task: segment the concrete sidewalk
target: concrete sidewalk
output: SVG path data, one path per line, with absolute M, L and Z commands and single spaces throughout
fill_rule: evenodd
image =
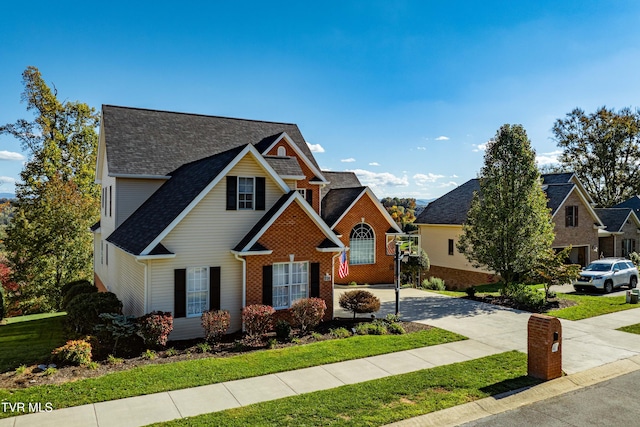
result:
M 0 427 L 43 426 L 139 426 L 217 411 L 314 391 L 321 390 L 472 359 L 511 350 L 526 352 L 527 326 L 530 313 L 412 289 L 402 289 L 401 310 L 403 319 L 425 323 L 465 335 L 468 340 L 281 373 L 205 386 L 62 409 L 46 413 L 29 414 L 0 420 Z M 640 336 L 616 331 L 615 328 L 640 322 L 640 308 L 575 322 L 563 320 L 563 370 L 570 375 L 508 396 L 495 397 L 449 409 L 447 413 L 435 413 L 419 419 L 441 425 L 447 420 L 455 425 L 556 395 L 610 378 L 615 375 L 640 368 Z M 395 293 L 393 289 L 374 289 L 374 293 L 382 299 L 380 317 L 395 310 Z M 413 420 L 406 420 L 407 425 L 431 425 L 427 424 L 410 424 Z M 336 316 L 348 315 L 337 310 Z M 461 418 L 455 422 L 454 413 Z
M 473 340 L 461 341 L 314 367 L 298 370 L 186 389 L 92 404 L 40 413 L 29 414 L 0 420 L 0 427 L 48 426 L 87 427 L 134 427 L 228 409 L 300 394 L 352 384 L 452 363 L 465 361 L 501 352 L 501 350 Z

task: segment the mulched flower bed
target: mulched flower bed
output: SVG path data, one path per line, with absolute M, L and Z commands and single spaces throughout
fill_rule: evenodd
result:
M 477 294 L 478 295 L 472 297 L 470 296 L 464 297 L 467 299 L 501 306 L 520 310 L 533 312 L 530 307 L 522 305 L 511 299 L 502 296 L 498 296 Z M 549 298 L 546 304 L 538 312 L 540 313 L 565 308 L 579 304 L 575 301 L 566 299 L 554 298 Z
M 228 357 L 269 348 L 283 348 L 321 341 L 334 339 L 329 330 L 343 327 L 350 331 L 359 323 L 371 321 L 371 319 L 349 319 L 339 318 L 331 321 L 323 322 L 314 329 L 315 334 L 298 335 L 296 330 L 292 331 L 293 340 L 286 342 L 280 342 L 274 343 L 275 333 L 271 333 L 259 340 L 248 340 L 239 333 L 226 335 L 221 342 L 211 346 L 210 350 L 204 352 L 197 346 L 203 343 L 204 339 L 198 339 L 169 342 L 168 348 L 156 351 L 153 359 L 144 356 L 126 357 L 118 364 L 110 364 L 105 360 L 101 360 L 93 370 L 88 367 L 68 366 L 58 366 L 55 374 L 47 376 L 37 365 L 29 366 L 21 375 L 13 371 L 0 374 L 0 388 L 15 389 L 47 384 L 57 384 L 89 378 L 97 377 L 114 372 L 127 370 L 142 366 L 170 363 L 181 361 L 215 357 Z M 412 322 L 399 322 L 407 333 L 431 329 L 431 326 Z M 135 354 L 140 354 L 145 350 L 141 348 L 136 350 Z M 104 353 L 101 358 L 107 358 Z

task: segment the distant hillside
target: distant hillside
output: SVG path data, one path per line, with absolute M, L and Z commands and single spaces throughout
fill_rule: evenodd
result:
M 416 199 L 416 205 L 419 206 L 426 206 L 431 202 L 437 199 L 435 198 L 431 198 L 433 199 Z
M 13 193 L 0 193 L 0 198 L 15 199 L 16 197 L 17 196 Z

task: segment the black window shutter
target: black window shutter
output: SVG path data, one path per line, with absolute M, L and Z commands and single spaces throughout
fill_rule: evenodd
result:
M 186 269 L 174 269 L 174 318 L 186 317 Z
M 265 177 L 255 177 L 256 187 L 256 210 L 265 210 Z
M 306 200 L 312 207 L 313 205 L 313 190 L 311 189 L 306 189 Z
M 570 211 L 571 207 L 567 206 L 566 208 L 565 206 L 565 227 L 569 227 L 570 225 L 570 215 L 571 215 Z
M 574 214 L 574 226 L 577 227 L 578 225 L 578 206 L 575 206 L 574 209 L 575 209 Z
M 237 210 L 237 176 L 227 176 L 226 183 L 227 181 L 227 205 L 226 210 Z
M 210 299 L 209 310 L 220 310 L 221 306 L 221 267 L 210 267 L 210 282 L 209 287 Z
M 263 285 L 262 300 L 263 304 L 271 306 L 273 304 L 272 289 L 272 265 L 264 265 L 263 268 Z
M 310 268 L 310 297 L 315 297 L 320 298 L 320 263 L 311 263 Z

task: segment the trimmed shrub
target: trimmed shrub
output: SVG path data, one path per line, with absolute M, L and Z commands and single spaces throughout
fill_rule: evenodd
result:
M 503 296 L 512 300 L 518 304 L 518 306 L 529 311 L 540 312 L 545 303 L 545 294 L 532 287 L 522 284 L 509 284 L 501 289 L 501 293 Z
M 356 334 L 361 335 L 383 335 L 387 334 L 387 327 L 383 322 L 379 322 L 375 322 L 367 323 L 361 323 L 356 326 Z
M 61 294 L 63 297 L 68 293 L 70 289 L 78 285 L 85 284 L 93 285 L 90 281 L 85 279 L 80 279 L 82 280 L 77 280 L 69 282 L 62 286 L 60 290 Z
M 372 313 L 378 311 L 380 308 L 380 300 L 370 292 L 365 290 L 354 290 L 346 292 L 340 296 L 339 303 L 340 307 L 348 311 L 353 312 L 353 318 L 355 319 L 357 313 Z
M 63 295 L 62 306 L 63 309 L 66 309 L 70 301 L 78 295 L 84 294 L 97 293 L 98 291 L 94 285 L 87 281 L 80 281 L 76 282 L 71 282 L 76 284 L 68 289 L 66 293 Z
M 98 292 L 100 293 L 83 294 L 75 296 L 69 303 L 67 309 L 67 321 L 70 327 L 77 332 L 87 334 L 92 332 L 95 326 L 102 323 L 102 319 L 98 316 L 103 313 L 111 313 L 122 314 L 122 302 L 118 299 L 116 295 L 110 292 Z
M 138 319 L 138 329 L 137 333 L 143 340 L 146 346 L 166 346 L 169 335 L 173 329 L 173 316 L 171 312 L 154 311 L 143 316 Z
M 322 319 L 327 308 L 325 301 L 319 298 L 303 298 L 293 303 L 290 309 L 291 314 L 294 321 L 294 325 L 300 328 L 302 333 L 305 334 L 310 329 L 318 325 Z
M 103 323 L 95 326 L 94 330 L 99 333 L 104 332 L 108 337 L 108 341 L 115 343 L 112 350 L 115 355 L 117 346 L 119 340 L 131 338 L 132 336 L 136 334 L 137 328 L 136 320 L 135 316 L 130 316 L 114 313 L 101 313 L 99 316 Z
M 226 310 L 213 310 L 202 313 L 201 320 L 202 327 L 204 328 L 206 340 L 213 343 L 219 340 L 227 331 L 230 325 L 230 313 Z
M 275 327 L 276 339 L 281 342 L 288 342 L 291 338 L 291 325 L 286 321 L 281 319 L 277 321 Z
M 242 320 L 245 327 L 246 334 L 250 337 L 256 337 L 261 336 L 271 331 L 272 327 L 272 317 L 275 311 L 271 306 L 259 304 L 251 305 L 245 307 L 242 312 Z
M 407 333 L 400 323 L 392 323 L 387 326 L 388 333 L 395 334 L 399 335 Z
M 73 364 L 79 366 L 87 365 L 91 362 L 92 354 L 92 348 L 90 344 L 84 340 L 70 340 L 65 345 L 55 349 L 52 352 L 53 358 L 61 363 Z
M 444 291 L 446 289 L 445 287 L 445 283 L 443 279 L 435 277 L 430 277 L 429 279 L 425 279 L 422 284 L 422 288 L 432 290 Z

